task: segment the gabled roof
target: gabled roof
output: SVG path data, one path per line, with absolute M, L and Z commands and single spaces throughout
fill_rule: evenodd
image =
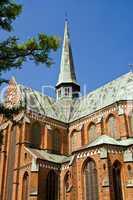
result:
M 133 100 L 133 73 L 130 72 L 103 86 L 91 92 L 86 96 L 80 98 L 76 100 L 62 100 L 56 101 L 55 99 L 41 93 L 30 88 L 26 88 L 25 86 L 21 85 L 17 85 L 21 94 L 20 93 L 21 99 L 21 104 L 27 109 L 32 111 L 60 121 L 63 122 L 67 123 L 72 122 L 86 116 L 95 112 L 98 110 L 110 105 L 121 100 Z

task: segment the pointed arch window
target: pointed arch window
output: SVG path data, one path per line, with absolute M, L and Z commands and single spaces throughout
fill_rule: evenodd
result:
M 59 185 L 59 178 L 57 174 L 56 174 L 52 169 L 48 174 L 46 182 L 47 186 L 46 187 L 46 199 L 49 200 L 58 200 L 59 198 L 59 191 L 58 193 Z
M 121 164 L 117 161 L 116 161 L 113 166 L 113 184 L 114 196 L 114 200 L 119 200 L 117 199 L 122 200 L 123 200 L 122 193 L 121 178 Z
M 61 148 L 60 135 L 58 131 L 59 130 L 54 130 L 53 133 L 53 152 L 58 153 L 60 153 Z
M 26 171 L 23 177 L 22 190 L 22 200 L 28 200 L 28 192 L 29 180 L 29 176 L 27 172 Z
M 95 162 L 93 160 L 89 160 L 86 164 L 85 166 L 84 173 L 84 189 L 85 195 L 84 193 L 85 198 L 83 199 L 88 200 L 98 200 L 98 186 L 97 171 Z
M 41 138 L 41 127 L 40 123 L 36 122 L 34 122 L 31 127 L 31 145 L 29 146 L 36 148 L 40 148 Z
M 96 125 L 94 123 L 90 123 L 92 124 L 89 126 L 88 132 L 89 142 L 91 142 L 95 140 L 97 136 L 96 133 Z
M 72 132 L 71 141 L 71 150 L 73 151 L 80 147 L 81 147 L 82 141 L 81 134 L 81 130 L 75 130 Z
M 111 137 L 116 138 L 117 136 L 117 127 L 116 118 L 112 115 L 111 115 L 108 120 L 108 133 L 109 133 Z
M 75 131 L 72 135 L 72 150 L 75 150 L 77 143 L 77 133 Z
M 65 87 L 64 90 L 65 90 L 64 93 L 65 91 L 65 96 L 69 96 L 70 92 L 70 88 L 69 87 Z

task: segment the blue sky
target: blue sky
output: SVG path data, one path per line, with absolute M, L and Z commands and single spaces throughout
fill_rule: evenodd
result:
M 74 59 L 77 76 L 78 81 L 82 89 L 85 83 L 88 92 L 108 82 L 129 71 L 128 63 L 133 63 L 133 1 L 131 0 L 79 0 L 19 0 L 17 1 L 23 4 L 23 12 L 17 19 L 14 24 L 14 35 L 17 35 L 23 41 L 32 36 L 36 36 L 38 32 L 44 32 L 51 35 L 57 35 L 62 38 L 63 37 L 65 13 L 67 11 L 70 27 L 70 33 Z M 40 90 L 42 85 L 55 85 L 57 81 L 59 71 L 61 52 L 60 48 L 53 57 L 55 62 L 51 69 L 47 69 L 45 65 L 34 66 L 36 65 L 31 62 L 25 63 L 21 71 L 14 70 L 4 75 L 7 77 L 15 76 L 17 81 L 18 82 L 35 89 Z M 0 32 L 1 38 L 4 38 L 6 34 L 5 32 Z

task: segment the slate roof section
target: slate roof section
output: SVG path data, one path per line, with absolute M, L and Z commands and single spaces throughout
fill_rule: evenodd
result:
M 95 90 L 91 92 L 86 96 L 84 97 L 79 98 L 81 99 L 76 100 L 73 106 L 73 112 L 71 113 L 71 117 L 70 122 L 74 121 L 90 114 L 94 112 L 112 104 L 121 100 L 133 100 L 133 74 L 132 72 L 128 72 L 130 73 L 125 74 L 114 80 Z
M 56 101 L 55 99 L 40 93 L 30 88 L 27 88 L 22 85 L 18 85 L 20 89 L 21 93 L 21 102 L 24 107 L 25 105 L 27 109 L 32 111 L 60 121 L 63 122 L 67 123 L 72 122 L 86 116 L 95 112 L 98 110 L 110 105 L 121 100 L 133 100 L 133 73 L 131 72 L 130 72 L 103 86 L 91 92 L 86 96 L 80 98 L 76 100 L 62 100 Z
M 69 156 L 67 156 L 54 154 L 53 153 L 49 153 L 45 150 L 41 150 L 33 148 L 27 148 L 27 147 L 25 148 L 29 150 L 27 151 L 30 151 L 36 158 L 44 160 L 58 164 L 62 164 L 68 162 L 72 161 L 71 160 L 72 156 L 67 157 Z
M 115 146 L 120 145 L 119 141 L 118 141 L 111 137 L 106 135 L 102 135 L 98 137 L 94 140 L 94 141 L 90 143 L 87 147 L 91 147 L 98 146 L 104 144 L 117 145 Z
M 105 135 L 102 135 L 98 137 L 93 141 L 90 143 L 86 145 L 81 147 L 82 148 L 78 148 L 78 149 L 74 151 L 80 151 L 80 150 L 94 147 L 102 145 L 112 145 L 116 146 L 127 147 L 131 145 L 133 145 L 133 138 L 130 138 L 121 140 L 117 140 L 109 136 L 104 134 Z
M 104 144 L 114 145 L 119 146 L 128 146 L 133 145 L 133 138 L 123 139 L 125 140 L 117 140 L 107 135 L 102 135 L 97 138 L 96 139 L 96 140 L 90 143 L 87 147 L 91 147 L 98 146 Z
M 57 110 L 56 112 L 55 105 L 55 99 L 52 98 L 37 91 L 30 89 L 32 88 L 27 88 L 22 85 L 18 85 L 20 89 L 21 93 L 21 102 L 22 106 L 26 108 L 26 109 L 39 114 L 55 119 L 59 118 L 58 117 Z

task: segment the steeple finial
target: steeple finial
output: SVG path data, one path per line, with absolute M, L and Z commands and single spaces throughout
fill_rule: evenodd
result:
M 68 21 L 68 15 L 66 11 L 65 14 L 65 21 Z
M 61 60 L 60 71 L 58 81 L 56 87 L 56 88 L 60 88 L 61 85 L 65 85 L 67 84 L 71 85 L 76 88 L 78 87 L 78 92 L 79 90 L 79 85 L 77 84 L 75 70 L 73 59 L 71 46 L 70 42 L 70 38 L 68 24 L 68 20 L 65 16 L 65 23 L 64 34 L 64 38 L 62 52 Z

